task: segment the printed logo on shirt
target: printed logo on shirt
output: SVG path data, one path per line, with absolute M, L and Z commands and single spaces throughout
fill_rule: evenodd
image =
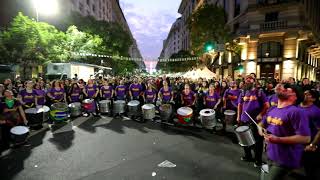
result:
M 282 122 L 281 118 L 279 118 L 268 116 L 267 118 L 267 122 L 270 124 L 278 126 L 282 126 L 283 124 L 283 120 Z
M 257 99 L 257 97 L 255 96 L 244 96 L 243 99 L 245 101 L 256 101 Z
M 233 100 L 237 100 L 238 98 L 238 96 L 232 95 L 228 95 L 228 99 Z
M 24 99 L 33 99 L 35 97 L 32 95 L 26 95 L 25 94 Z
M 125 88 L 118 88 L 118 91 L 125 91 Z
M 217 100 L 214 98 L 207 97 L 206 100 L 207 101 L 213 102 Z
M 163 96 L 170 96 L 171 95 L 170 92 L 165 92 L 164 91 Z
M 54 92 L 55 97 L 56 96 L 61 95 L 64 93 L 62 92 Z

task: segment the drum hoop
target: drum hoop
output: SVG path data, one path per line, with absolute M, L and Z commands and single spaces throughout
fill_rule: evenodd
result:
M 239 133 L 241 133 L 251 130 L 249 126 L 239 126 L 235 128 L 235 131 Z M 241 127 L 246 127 L 248 128 L 242 131 L 237 131 L 238 127 L 239 129 Z
M 24 126 L 16 126 L 12 128 L 11 127 L 10 133 L 14 134 L 15 135 L 22 135 L 26 134 L 30 131 L 29 128 L 28 128 Z M 20 129 L 26 130 L 27 131 L 23 133 L 19 133 L 13 132 L 17 129 L 19 128 Z

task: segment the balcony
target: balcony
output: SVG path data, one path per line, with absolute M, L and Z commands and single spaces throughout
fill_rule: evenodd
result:
M 281 20 L 283 21 L 277 21 L 265 22 L 260 24 L 260 31 L 264 32 L 268 31 L 272 31 L 281 29 L 285 29 L 288 28 L 287 21 L 285 20 Z
M 250 3 L 248 7 L 249 11 L 262 10 L 272 10 L 280 8 L 285 8 L 289 6 L 287 5 L 294 5 L 299 4 L 301 0 L 257 0 L 256 3 L 251 4 Z

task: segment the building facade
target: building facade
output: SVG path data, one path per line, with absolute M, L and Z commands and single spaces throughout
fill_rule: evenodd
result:
M 171 28 L 167 37 L 163 42 L 163 48 L 162 52 L 160 56 L 162 58 L 170 58 L 173 54 L 178 53 L 181 49 L 182 51 L 182 41 L 181 29 L 182 21 L 181 17 L 179 18 L 176 19 L 176 20 L 171 27 Z

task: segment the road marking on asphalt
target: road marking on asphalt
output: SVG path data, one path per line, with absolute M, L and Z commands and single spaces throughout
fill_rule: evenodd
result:
M 102 116 L 101 119 L 100 119 L 91 126 L 95 127 L 100 126 L 107 124 L 109 124 L 112 120 L 114 118 Z
M 158 167 L 164 167 L 171 168 L 176 167 L 176 164 L 174 164 L 171 162 L 167 160 L 163 161 L 162 163 L 158 164 Z
M 53 134 L 57 134 L 66 132 L 73 131 L 73 129 L 75 129 L 90 118 L 87 118 L 81 117 L 79 118 L 67 123 L 67 124 L 57 130 L 51 133 Z

